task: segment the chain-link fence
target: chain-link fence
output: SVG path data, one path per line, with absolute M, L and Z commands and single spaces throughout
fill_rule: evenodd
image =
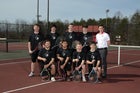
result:
M 4 51 L 8 52 L 10 47 L 12 46 L 9 46 L 10 43 L 15 42 L 24 42 L 25 40 L 25 43 L 28 39 L 30 34 L 33 30 L 32 29 L 32 25 L 22 24 L 16 24 L 4 23 L 0 23 L 0 51 Z
M 138 24 L 114 24 L 116 23 L 112 24 L 107 28 L 107 31 L 110 35 L 111 39 L 111 43 L 114 44 L 131 45 L 140 45 L 140 25 Z M 4 47 L 8 45 L 8 42 L 27 41 L 29 37 L 30 33 L 32 33 L 33 29 L 32 28 L 33 25 L 21 24 L 16 24 L 4 23 L 0 23 L 0 38 L 6 38 L 5 42 L 4 40 L 0 40 L 1 48 L 3 44 Z M 61 36 L 62 34 L 66 29 L 67 27 L 67 25 L 60 23 L 62 24 L 57 24 L 58 28 L 57 26 L 57 31 Z M 41 25 L 41 29 L 44 35 L 45 33 L 46 35 L 47 30 L 46 32 L 46 25 Z M 3 49 L 2 47 L 1 49 Z
M 140 25 L 138 24 L 122 24 L 124 25 L 120 24 L 113 24 L 113 26 L 112 24 L 108 30 L 110 34 L 111 40 L 112 43 L 115 44 L 130 45 L 140 45 Z
M 8 40 L 15 41 L 23 41 L 28 39 L 29 35 L 32 31 L 32 25 L 22 24 L 16 24 L 4 23 L 0 23 L 0 37 L 3 38 L 7 38 Z

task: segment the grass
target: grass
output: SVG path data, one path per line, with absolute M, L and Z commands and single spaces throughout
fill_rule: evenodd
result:
M 9 51 L 8 53 L 6 52 L 0 52 L 0 60 L 9 59 L 13 59 L 17 58 L 15 59 L 20 58 L 26 58 L 30 57 L 27 50 L 19 50 L 15 51 Z

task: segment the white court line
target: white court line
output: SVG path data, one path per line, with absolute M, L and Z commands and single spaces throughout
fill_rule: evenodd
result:
M 29 59 L 28 58 L 30 59 L 30 57 L 22 57 L 24 58 L 19 58 L 7 59 L 2 59 L 1 61 L 13 60 L 25 59 Z
M 8 65 L 12 65 L 17 64 L 31 62 L 29 61 L 19 61 L 21 62 L 16 62 L 4 63 L 0 64 L 0 66 Z
M 109 67 L 106 69 L 110 69 L 120 67 L 131 64 L 138 63 L 140 62 L 140 60 L 136 61 L 135 61 L 127 63 L 120 65 Z
M 22 90 L 35 87 L 47 84 L 54 82 L 55 81 L 49 81 L 51 82 L 47 82 L 38 84 L 33 85 L 20 88 L 16 89 L 3 92 L 1 93 L 10 93 Z
M 41 83 L 29 86 L 24 87 L 11 90 L 3 92 L 1 93 L 8 93 L 17 92 L 18 91 L 27 89 L 39 86 L 51 83 L 53 83 L 53 81 L 51 81 L 49 82 Z M 139 63 L 140 61 L 140 60 L 136 61 L 135 61 L 127 63 L 122 65 L 109 67 L 106 69 L 111 69 L 120 67 L 130 64 Z

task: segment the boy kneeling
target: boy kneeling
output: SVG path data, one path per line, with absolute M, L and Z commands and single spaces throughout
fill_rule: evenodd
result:
M 41 62 L 44 67 L 43 70 L 46 69 L 50 69 L 51 79 L 51 81 L 55 81 L 54 74 L 55 76 L 55 65 L 53 64 L 54 62 L 54 55 L 50 48 L 51 44 L 49 40 L 45 40 L 44 43 L 44 48 L 43 48 L 39 51 L 38 60 L 43 61 Z M 45 75 L 42 75 L 42 79 L 45 79 Z
M 97 79 L 96 79 L 95 83 L 101 83 L 101 78 L 100 80 L 101 74 L 101 63 L 100 59 L 101 61 L 100 55 L 97 49 L 96 48 L 96 43 L 94 42 L 90 42 L 90 50 L 87 54 L 86 58 L 86 62 L 88 65 L 88 70 L 90 75 L 90 73 L 93 69 L 97 75 Z

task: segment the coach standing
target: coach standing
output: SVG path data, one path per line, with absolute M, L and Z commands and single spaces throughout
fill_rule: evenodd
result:
M 39 49 L 39 44 L 43 39 L 43 35 L 41 35 L 40 30 L 40 26 L 37 24 L 36 23 L 33 27 L 33 31 L 34 30 L 32 34 L 29 36 L 28 47 L 29 54 L 31 55 L 31 61 L 32 59 L 31 66 L 31 71 L 29 75 L 29 77 L 30 77 L 34 76 L 35 66 L 35 64 L 37 60 Z
M 100 25 L 98 28 L 99 32 L 96 36 L 97 47 L 99 51 L 101 58 L 102 64 L 102 68 L 103 72 L 102 73 L 102 77 L 105 78 L 107 77 L 107 57 L 108 49 L 107 51 L 109 44 L 110 46 L 110 37 L 105 31 L 104 33 L 104 29 L 103 25 Z

